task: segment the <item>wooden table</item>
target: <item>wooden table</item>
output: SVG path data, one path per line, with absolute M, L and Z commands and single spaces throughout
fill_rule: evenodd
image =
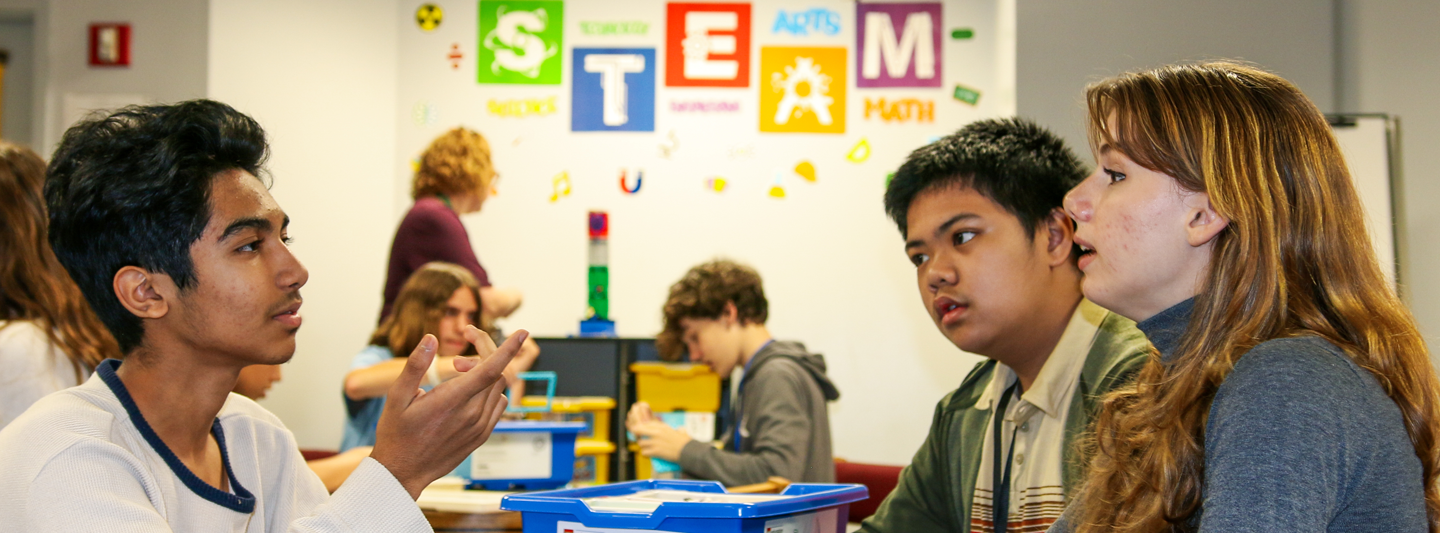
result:
M 519 512 L 499 511 L 500 500 L 507 492 L 472 491 L 462 490 L 463 484 L 459 479 L 446 476 L 438 480 L 424 490 L 417 502 L 434 530 L 440 532 L 522 532 L 521 517 Z
M 485 532 L 521 532 L 521 514 L 516 512 L 463 513 L 422 509 L 427 519 L 436 532 L 468 532 L 472 533 Z

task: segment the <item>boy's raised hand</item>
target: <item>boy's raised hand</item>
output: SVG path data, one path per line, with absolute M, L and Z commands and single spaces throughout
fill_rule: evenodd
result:
M 659 420 L 653 412 L 647 402 L 642 401 L 634 403 L 628 412 L 626 423 L 627 429 L 631 429 L 636 426 L 644 423 Z
M 411 354 L 403 371 L 389 390 L 384 410 L 378 423 L 375 446 L 371 457 L 386 467 L 415 499 L 434 480 L 449 473 L 472 452 L 487 440 L 508 404 L 502 372 L 528 336 L 528 332 L 519 329 L 499 348 L 482 332 L 472 326 L 466 332 L 466 338 L 476 346 L 479 355 L 473 358 L 455 358 L 455 367 L 460 376 L 440 384 L 427 393 L 419 388 L 434 357 L 438 344 L 434 336 L 426 335 Z

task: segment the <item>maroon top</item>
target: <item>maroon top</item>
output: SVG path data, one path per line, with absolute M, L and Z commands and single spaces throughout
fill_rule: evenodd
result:
M 387 316 L 404 283 L 412 273 L 428 262 L 439 261 L 454 263 L 471 271 L 482 288 L 491 285 L 485 270 L 479 263 L 459 215 L 438 198 L 426 197 L 418 200 L 400 223 L 391 247 L 380 320 Z

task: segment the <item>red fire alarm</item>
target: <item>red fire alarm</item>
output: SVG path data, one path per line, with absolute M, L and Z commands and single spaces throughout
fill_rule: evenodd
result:
M 94 66 L 130 66 L 130 56 L 131 26 L 127 23 L 96 23 L 89 26 L 89 65 Z

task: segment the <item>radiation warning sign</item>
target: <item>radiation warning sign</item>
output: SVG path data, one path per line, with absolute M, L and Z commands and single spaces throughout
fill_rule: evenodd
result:
M 437 28 L 441 23 L 443 19 L 443 10 L 437 5 L 430 3 L 420 5 L 415 14 L 417 24 L 421 30 L 428 32 Z

